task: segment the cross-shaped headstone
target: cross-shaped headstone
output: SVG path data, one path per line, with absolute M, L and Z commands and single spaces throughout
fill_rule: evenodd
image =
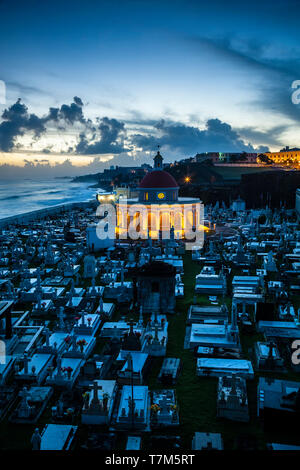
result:
M 93 393 L 91 404 L 93 406 L 99 405 L 98 389 L 99 390 L 103 389 L 102 388 L 102 386 L 99 386 L 97 380 L 93 381 L 92 389 Z

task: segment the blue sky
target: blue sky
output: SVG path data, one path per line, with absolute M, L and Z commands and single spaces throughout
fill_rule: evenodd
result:
M 79 171 L 96 170 L 109 163 L 128 164 L 134 159 L 138 162 L 147 160 L 159 142 L 168 161 L 206 151 L 223 151 L 279 149 L 284 145 L 300 146 L 299 122 L 300 106 L 291 102 L 291 83 L 300 78 L 299 1 L 209 1 L 114 1 L 12 1 L 1 0 L 0 5 L 0 47 L 1 55 L 0 78 L 6 85 L 6 102 L 0 105 L 2 120 L 0 127 L 0 163 L 7 165 L 1 171 L 9 171 L 15 165 L 38 166 L 37 173 L 43 172 L 50 164 L 63 172 L 65 159 L 69 159 L 68 165 L 82 165 Z M 56 109 L 56 119 L 51 118 L 50 108 Z M 75 117 L 68 120 L 70 110 L 75 111 Z M 24 107 L 14 106 L 19 98 Z

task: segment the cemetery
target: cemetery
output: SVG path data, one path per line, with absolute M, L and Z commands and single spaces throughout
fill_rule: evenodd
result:
M 93 207 L 77 208 L 72 212 L 64 211 L 30 223 L 11 224 L 0 231 L 0 382 L 0 447 L 27 449 L 65 449 L 70 450 L 114 448 L 131 450 L 160 448 L 201 450 L 241 448 L 246 445 L 265 450 L 269 446 L 300 445 L 299 438 L 291 433 L 283 434 L 274 417 L 295 426 L 300 386 L 297 375 L 300 366 L 292 361 L 293 341 L 300 339 L 300 283 L 298 276 L 300 233 L 293 211 L 289 215 L 275 209 L 262 225 L 257 222 L 257 213 L 245 208 L 234 214 L 231 208 L 206 205 L 205 216 L 212 228 L 205 232 L 204 247 L 196 251 L 184 250 L 184 242 L 171 233 L 170 241 L 148 238 L 131 242 L 119 240 L 92 250 L 91 227 L 98 221 Z M 21 427 L 14 441 L 15 425 Z M 221 230 L 221 222 L 227 224 L 228 231 Z M 248 428 L 247 444 L 242 438 Z M 33 426 L 29 433 L 26 423 Z

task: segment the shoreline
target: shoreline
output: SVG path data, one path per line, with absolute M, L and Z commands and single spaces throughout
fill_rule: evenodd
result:
M 68 212 L 76 208 L 90 208 L 97 205 L 97 199 L 90 199 L 85 201 L 79 201 L 59 204 L 40 209 L 38 209 L 31 211 L 6 217 L 0 219 L 0 230 L 8 226 L 13 225 L 28 223 L 32 221 L 37 221 L 42 220 L 51 215 L 55 215 L 64 212 Z

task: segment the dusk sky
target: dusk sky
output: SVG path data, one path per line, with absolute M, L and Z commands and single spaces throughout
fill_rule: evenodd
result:
M 278 150 L 284 146 L 300 147 L 299 119 L 300 106 L 292 103 L 292 82 L 300 79 L 300 1 L 285 0 L 267 1 L 219 1 L 159 0 L 119 1 L 113 0 L 57 1 L 47 2 L 28 0 L 20 2 L 0 0 L 0 41 L 1 55 L 0 78 L 5 84 L 7 96 L 0 96 L 0 178 L 82 174 L 96 172 L 111 164 L 125 165 L 152 161 L 151 157 L 159 143 L 166 161 L 193 156 L 198 152 L 213 151 L 253 151 Z

